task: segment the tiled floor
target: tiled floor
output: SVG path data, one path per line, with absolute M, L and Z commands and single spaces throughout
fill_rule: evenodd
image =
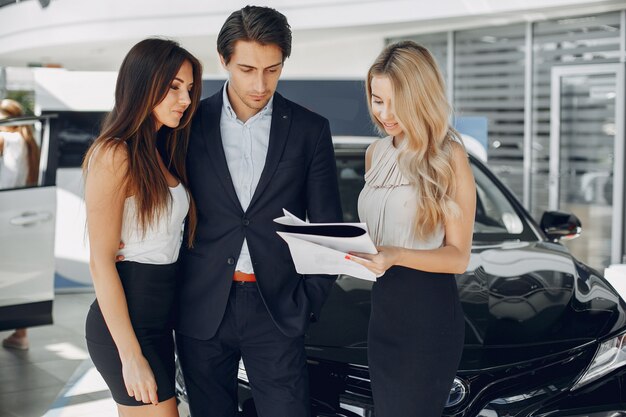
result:
M 55 323 L 50 326 L 44 326 L 29 329 L 30 349 L 25 351 L 0 348 L 0 417 L 117 417 L 116 407 L 104 382 L 89 359 L 84 338 L 84 323 L 88 308 L 94 298 L 94 293 L 79 293 L 75 294 L 56 294 L 53 315 Z M 179 410 L 182 417 L 188 416 L 188 411 L 181 406 Z M 12 332 L 0 332 L 0 340 L 7 336 Z
M 95 297 L 92 293 L 56 295 L 53 314 L 55 325 L 29 328 L 30 350 L 24 351 L 0 348 L 0 417 L 42 417 L 63 389 L 70 378 L 81 364 L 88 358 L 84 337 L 84 321 L 89 306 Z M 6 338 L 11 332 L 0 332 L 0 339 Z

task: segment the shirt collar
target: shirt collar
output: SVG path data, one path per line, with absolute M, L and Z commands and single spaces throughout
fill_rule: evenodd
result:
M 228 86 L 228 81 L 226 81 L 223 88 L 223 110 L 230 119 L 238 120 L 237 116 L 233 109 L 228 96 L 227 90 Z M 248 120 L 248 122 L 255 120 L 263 116 L 270 116 L 272 115 L 274 95 L 272 96 L 264 108 Z

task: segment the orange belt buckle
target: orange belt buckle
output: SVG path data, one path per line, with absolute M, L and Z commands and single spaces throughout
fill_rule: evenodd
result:
M 256 278 L 254 274 L 250 274 L 239 271 L 235 271 L 233 278 L 234 281 L 239 282 L 256 282 Z

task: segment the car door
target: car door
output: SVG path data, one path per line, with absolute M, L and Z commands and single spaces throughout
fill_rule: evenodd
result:
M 47 118 L 31 118 L 7 119 L 0 121 L 0 126 L 41 123 L 40 148 L 39 180 L 36 186 L 5 188 L 0 190 L 0 331 L 21 327 L 28 327 L 52 323 L 52 314 L 54 275 L 54 246 L 56 206 L 56 191 L 52 175 L 52 181 L 47 173 L 49 147 L 47 129 Z

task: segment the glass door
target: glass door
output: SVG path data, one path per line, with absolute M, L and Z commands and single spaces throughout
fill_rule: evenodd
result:
M 552 73 L 550 156 L 550 209 L 572 212 L 582 221 L 583 233 L 576 239 L 563 242 L 577 258 L 601 271 L 612 263 L 621 263 L 623 247 L 624 148 L 623 67 L 619 64 L 554 67 Z

